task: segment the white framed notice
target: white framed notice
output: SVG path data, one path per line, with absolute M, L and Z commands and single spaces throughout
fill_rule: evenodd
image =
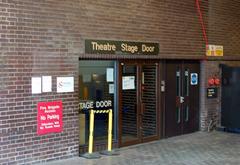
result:
M 109 84 L 109 94 L 114 94 L 114 84 Z
M 52 92 L 52 76 L 42 76 L 42 92 Z
M 83 74 L 82 76 L 82 80 L 84 83 L 91 82 L 91 75 L 89 74 Z
M 135 76 L 123 76 L 122 79 L 122 89 L 124 90 L 128 90 L 135 89 Z
M 74 92 L 74 77 L 57 77 L 57 93 L 70 92 Z
M 114 69 L 112 68 L 107 68 L 106 71 L 106 78 L 107 82 L 113 82 L 114 80 Z
M 42 91 L 42 83 L 41 85 L 42 82 L 41 77 L 32 77 L 31 81 L 32 93 L 33 94 L 40 94 Z

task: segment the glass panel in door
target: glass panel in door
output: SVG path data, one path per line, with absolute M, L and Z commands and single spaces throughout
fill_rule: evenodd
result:
M 189 74 L 189 69 L 187 68 L 185 68 L 184 75 L 184 85 L 183 94 L 185 95 L 183 95 L 185 99 L 185 103 L 183 107 L 184 118 L 184 122 L 188 122 L 189 120 L 189 84 L 190 86 L 189 77 L 190 77 Z
M 122 131 L 121 135 L 122 143 L 133 141 L 138 139 L 138 124 L 137 105 L 137 82 L 137 66 L 133 65 L 125 65 L 123 66 L 122 67 L 122 104 L 121 108 L 122 124 Z
M 114 72 L 115 68 L 115 61 L 100 61 L 90 60 L 92 61 L 85 60 L 81 60 L 79 63 L 79 106 L 79 125 L 80 131 L 79 137 L 80 146 L 88 145 L 89 129 L 89 117 L 90 119 L 89 110 L 93 109 L 89 103 L 95 104 L 96 101 L 109 100 L 112 102 L 113 114 L 114 118 L 116 113 L 116 109 L 114 108 L 115 88 Z M 96 114 L 94 120 L 94 143 L 102 143 L 106 141 L 108 133 L 108 114 Z M 117 134 L 113 133 L 113 139 L 114 140 L 116 139 L 116 135 Z M 115 121 L 113 128 L 113 132 L 116 128 Z M 95 110 L 100 109 L 98 108 L 94 107 Z M 113 89 L 109 90 L 112 85 Z M 111 72 L 110 77 L 108 72 Z
M 176 104 L 176 123 L 179 124 L 181 123 L 181 105 L 183 97 L 181 97 L 181 84 L 182 86 L 181 81 L 181 71 L 179 66 L 177 66 L 176 73 L 176 99 L 177 97 L 176 101 L 177 99 Z

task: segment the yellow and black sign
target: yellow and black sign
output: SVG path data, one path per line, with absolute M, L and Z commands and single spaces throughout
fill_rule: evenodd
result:
M 219 56 L 217 57 L 223 56 L 223 46 L 221 45 L 207 45 L 206 54 L 208 56 Z
M 85 53 L 90 54 L 114 54 L 133 55 L 158 55 L 159 53 L 159 45 L 158 43 L 142 42 L 121 41 L 116 41 L 100 40 L 85 40 Z

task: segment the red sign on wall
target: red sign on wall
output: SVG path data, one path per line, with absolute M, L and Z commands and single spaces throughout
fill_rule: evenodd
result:
M 37 119 L 38 123 L 37 128 L 37 134 L 40 135 L 51 133 L 62 132 L 62 128 L 63 124 L 62 119 L 62 101 L 57 101 L 55 102 L 39 102 L 38 105 L 38 112 Z

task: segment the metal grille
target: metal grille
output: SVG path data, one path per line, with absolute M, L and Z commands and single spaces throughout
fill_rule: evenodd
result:
M 122 118 L 123 126 L 122 124 L 123 135 L 131 135 L 136 136 L 137 134 L 137 124 L 136 107 L 136 101 L 137 103 L 136 96 L 136 90 L 125 90 L 127 91 L 123 91 L 123 95 L 122 99 L 123 101 Z
M 149 136 L 156 135 L 157 133 L 156 126 L 157 122 L 156 105 L 156 66 L 152 65 L 150 66 L 143 66 L 144 78 L 144 87 L 142 100 L 145 106 L 145 108 L 143 116 L 143 137 L 147 137 Z
M 122 131 L 123 141 L 124 139 L 128 140 L 133 138 L 133 139 L 137 137 L 137 111 L 136 107 L 137 99 L 137 90 L 136 83 L 137 79 L 136 72 L 136 66 L 124 66 L 123 71 L 123 75 L 126 76 L 135 76 L 135 80 L 134 85 L 135 83 L 135 89 L 126 90 L 122 90 Z

